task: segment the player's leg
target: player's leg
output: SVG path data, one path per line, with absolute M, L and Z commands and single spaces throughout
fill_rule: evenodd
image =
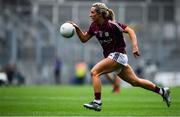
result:
M 115 73 L 111 72 L 113 73 L 109 73 L 105 74 L 105 78 L 109 80 L 108 81 L 112 84 L 113 89 L 112 92 L 115 93 L 119 93 L 120 91 L 120 80 L 119 75 L 118 77 Z
M 166 102 L 169 108 L 171 101 L 169 88 L 160 88 L 153 83 L 145 79 L 141 79 L 137 77 L 130 65 L 127 65 L 127 67 L 126 65 L 118 75 L 119 76 L 124 80 L 129 83 L 133 86 L 135 86 L 142 87 L 142 88 L 150 90 L 157 93 L 161 95 Z
M 88 104 L 84 104 L 84 107 L 98 111 L 102 110 L 101 109 L 101 80 L 99 79 L 100 75 L 114 71 L 120 68 L 122 66 L 113 60 L 109 58 L 106 58 L 102 60 L 93 67 L 91 71 L 91 75 L 94 91 L 94 101 Z
M 113 86 L 113 92 L 118 93 L 120 92 L 120 82 L 121 80 L 119 76 L 118 75 L 114 75 L 114 86 L 113 84 L 114 88 Z
M 105 77 L 112 85 L 114 82 L 114 78 L 113 78 L 111 73 L 107 73 L 106 75 L 105 73 Z
M 101 83 L 99 77 L 100 75 L 114 71 L 120 68 L 122 66 L 113 60 L 108 58 L 105 59 L 104 59 L 98 63 L 92 68 L 91 73 L 92 80 L 93 82 L 94 92 L 101 92 Z

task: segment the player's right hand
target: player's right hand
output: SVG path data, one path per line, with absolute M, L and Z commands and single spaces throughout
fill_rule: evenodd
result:
M 72 24 L 75 28 L 78 28 L 78 26 L 75 22 L 71 21 L 67 21 L 67 22 Z

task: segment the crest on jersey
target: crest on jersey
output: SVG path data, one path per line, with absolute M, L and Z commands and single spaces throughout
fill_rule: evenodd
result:
M 99 31 L 99 36 L 102 37 L 103 32 L 101 31 Z
M 105 32 L 105 36 L 108 37 L 109 35 L 109 33 L 107 32 Z

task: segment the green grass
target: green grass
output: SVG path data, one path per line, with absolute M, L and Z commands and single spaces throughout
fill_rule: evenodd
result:
M 26 86 L 24 87 L 0 87 L 0 115 L 3 116 L 11 116 L 9 115 L 22 116 L 52 116 L 84 116 L 180 116 L 180 88 L 172 88 L 171 93 L 173 101 L 171 106 L 169 109 L 163 101 L 162 103 L 162 98 L 158 95 L 149 91 L 139 88 L 122 88 L 120 94 L 111 94 L 111 86 L 103 86 L 102 92 L 103 92 L 102 96 L 103 102 L 103 108 L 101 112 L 98 112 L 86 109 L 81 105 L 92 100 L 93 98 L 93 91 L 92 86 Z

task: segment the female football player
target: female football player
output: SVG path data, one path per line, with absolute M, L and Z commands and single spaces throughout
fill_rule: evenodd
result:
M 110 9 L 103 3 L 94 3 L 91 8 L 90 11 L 90 15 L 89 15 L 92 20 L 92 22 L 87 32 L 82 32 L 81 28 L 75 23 L 74 22 L 70 22 L 75 28 L 78 36 L 80 40 L 84 43 L 88 41 L 92 36 L 96 36 L 96 37 L 100 43 L 103 49 L 104 59 L 98 62 L 91 70 L 91 74 L 94 91 L 94 99 L 91 103 L 84 104 L 84 107 L 97 111 L 101 111 L 102 102 L 101 99 L 101 80 L 99 79 L 100 75 L 115 71 L 119 77 L 125 81 L 131 84 L 132 86 L 141 87 L 145 89 L 150 90 L 159 94 L 162 96 L 168 107 L 170 106 L 171 101 L 169 88 L 161 88 L 157 86 L 153 83 L 149 81 L 144 79 L 138 78 L 131 67 L 128 63 L 128 58 L 125 49 L 126 45 L 124 40 L 123 33 L 127 33 L 129 35 L 132 47 L 132 52 L 135 58 L 136 58 L 141 55 L 140 54 L 138 47 L 136 35 L 133 29 L 126 25 L 115 21 L 114 18 L 114 12 Z

